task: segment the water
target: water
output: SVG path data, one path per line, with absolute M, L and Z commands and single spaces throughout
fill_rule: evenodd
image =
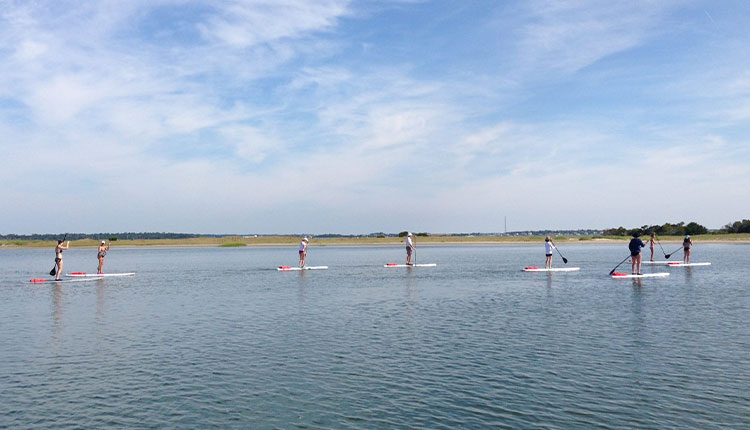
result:
M 613 280 L 605 275 L 628 254 L 625 245 L 562 245 L 563 253 L 581 272 L 545 274 L 520 272 L 523 265 L 544 265 L 543 246 L 419 246 L 416 262 L 439 264 L 434 268 L 382 268 L 382 264 L 404 260 L 402 247 L 316 247 L 312 243 L 307 264 L 331 266 L 328 271 L 278 272 L 273 267 L 296 264 L 296 248 L 222 248 L 112 249 L 105 262 L 106 272 L 137 271 L 136 277 L 54 285 L 33 285 L 22 281 L 43 276 L 52 266 L 53 250 L 0 250 L 0 428 L 343 428 L 359 429 L 552 428 L 750 428 L 750 271 L 747 266 L 748 245 L 696 245 L 692 261 L 712 261 L 713 266 L 688 268 L 644 267 L 644 271 L 670 271 L 671 277 L 640 280 Z M 65 271 L 96 271 L 95 249 L 65 251 Z

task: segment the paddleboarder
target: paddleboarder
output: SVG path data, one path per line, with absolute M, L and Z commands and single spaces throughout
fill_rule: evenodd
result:
M 689 235 L 686 235 L 683 241 L 683 252 L 684 250 L 683 263 L 686 263 L 684 264 L 690 263 L 691 246 L 693 245 L 693 242 Z
M 110 244 L 105 246 L 106 241 L 102 240 L 100 246 L 99 244 L 97 256 L 99 264 L 98 265 L 98 269 L 97 274 L 102 274 L 103 272 L 103 266 L 104 258 L 110 248 Z
M 407 265 L 411 265 L 412 252 L 415 251 L 415 247 L 414 238 L 413 234 L 409 232 L 407 235 L 406 240 L 406 263 Z
M 545 253 L 546 257 L 545 268 L 551 268 L 552 260 L 552 250 L 556 248 L 554 244 L 552 242 L 550 237 L 546 235 L 545 242 Z
M 305 263 L 307 248 L 309 241 L 308 237 L 304 237 L 301 241 L 299 247 L 299 267 L 304 267 Z
M 69 248 L 69 240 L 66 245 L 63 245 L 64 240 L 58 240 L 57 247 L 56 245 L 55 252 L 56 255 L 55 260 L 56 272 L 55 276 L 55 280 L 59 280 L 63 270 L 63 251 Z
M 654 260 L 654 253 L 655 245 L 656 241 L 655 232 L 652 232 L 650 236 L 649 242 L 650 256 L 650 261 L 653 262 Z
M 629 243 L 629 249 L 631 253 L 631 274 L 636 275 L 634 274 L 642 275 L 641 268 L 642 261 L 641 248 L 645 247 L 645 243 L 640 239 L 640 233 L 636 232 L 632 234 L 633 237 Z

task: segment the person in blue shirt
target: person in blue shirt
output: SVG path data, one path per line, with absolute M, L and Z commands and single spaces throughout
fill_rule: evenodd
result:
M 641 248 L 646 246 L 644 242 L 640 239 L 640 233 L 636 232 L 632 234 L 633 238 L 629 241 L 629 249 L 631 253 L 631 273 L 640 275 L 642 274 L 641 269 L 642 261 Z

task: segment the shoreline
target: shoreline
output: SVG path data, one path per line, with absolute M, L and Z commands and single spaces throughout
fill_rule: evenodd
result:
M 152 239 L 115 241 L 110 244 L 118 248 L 215 247 L 271 247 L 296 246 L 299 242 L 299 237 L 281 236 L 250 238 L 235 236 L 225 237 L 201 237 L 185 239 Z M 477 246 L 510 245 L 539 245 L 544 242 L 544 238 L 539 236 L 527 237 L 483 236 L 424 236 L 416 238 L 416 245 L 443 246 L 454 246 L 458 245 Z M 311 246 L 321 247 L 332 246 L 404 246 L 405 238 L 327 238 L 317 239 L 313 236 L 310 242 Z M 631 237 L 583 237 L 553 237 L 553 241 L 560 245 L 582 244 L 586 245 L 609 244 L 623 244 L 629 241 Z M 730 235 L 698 235 L 693 237 L 695 244 L 750 244 L 750 234 L 734 234 Z M 0 250 L 47 248 L 55 248 L 56 241 L 35 241 L 7 240 L 0 242 Z M 70 242 L 71 248 L 96 248 L 100 242 L 94 239 L 83 239 Z M 682 237 L 669 236 L 659 240 L 663 244 L 673 245 L 682 243 Z

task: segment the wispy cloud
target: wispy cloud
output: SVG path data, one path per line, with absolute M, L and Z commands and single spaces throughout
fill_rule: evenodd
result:
M 405 227 L 429 231 L 492 231 L 503 214 L 520 221 L 516 228 L 581 227 L 658 222 L 689 217 L 718 227 L 730 213 L 747 212 L 748 191 L 735 185 L 748 176 L 747 136 L 750 100 L 746 59 L 740 50 L 716 50 L 716 46 L 746 46 L 748 36 L 739 31 L 697 33 L 702 25 L 740 27 L 744 18 L 713 7 L 708 21 L 699 1 L 694 10 L 674 2 L 535 1 L 506 4 L 471 2 L 457 9 L 445 2 L 259 1 L 140 0 L 128 2 L 5 2 L 0 17 L 0 144 L 6 166 L 0 173 L 0 199 L 16 202 L 2 216 L 0 228 L 9 231 L 72 230 L 287 231 L 400 231 Z M 63 202 L 66 209 L 54 217 L 33 211 L 39 201 Z M 656 185 L 675 184 L 667 194 L 650 192 Z M 715 206 L 693 204 L 696 193 Z M 716 209 L 730 195 L 732 203 Z M 639 212 L 641 201 L 652 209 Z

